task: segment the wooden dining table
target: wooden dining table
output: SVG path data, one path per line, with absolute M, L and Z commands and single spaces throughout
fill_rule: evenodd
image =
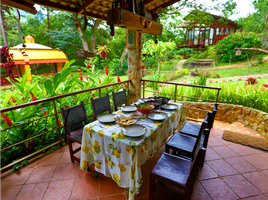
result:
M 130 200 L 133 200 L 135 195 L 139 193 L 139 189 L 143 183 L 141 170 L 141 166 L 152 158 L 159 148 L 165 144 L 168 138 L 176 129 L 180 130 L 186 122 L 186 116 L 184 106 L 179 103 L 171 103 L 177 106 L 177 108 L 172 110 L 159 109 L 153 111 L 165 113 L 167 117 L 163 121 L 152 120 L 148 118 L 148 115 L 142 114 L 140 119 L 135 124 L 143 126 L 146 133 L 138 137 L 129 137 L 123 134 L 123 129 L 119 124 L 113 123 L 105 124 L 97 120 L 89 124 L 85 125 L 83 132 L 81 152 L 80 170 L 87 170 L 90 165 L 94 163 L 96 171 L 112 178 L 120 187 L 127 188 L 129 192 L 128 196 Z M 122 110 L 112 113 L 115 114 L 122 114 Z M 132 114 L 130 113 L 124 113 L 124 115 L 129 116 Z

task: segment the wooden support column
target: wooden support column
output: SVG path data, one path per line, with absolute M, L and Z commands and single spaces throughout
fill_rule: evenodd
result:
M 137 33 L 137 43 L 136 48 L 129 48 L 128 51 L 128 77 L 131 82 L 129 86 L 130 92 L 131 93 L 129 97 L 130 103 L 134 103 L 136 101 L 140 98 L 141 98 L 141 87 L 142 71 L 141 67 L 142 65 L 142 53 L 141 55 L 142 47 L 142 33 L 138 32 L 140 33 Z
M 62 63 L 57 63 L 57 72 L 61 72 L 63 68 Z
M 26 72 L 31 69 L 30 66 L 31 65 L 24 65 L 24 71 Z M 31 70 L 26 80 L 28 81 L 32 81 L 32 77 Z

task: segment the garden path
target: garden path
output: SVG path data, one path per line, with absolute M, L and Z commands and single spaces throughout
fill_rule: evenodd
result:
M 193 200 L 207 200 L 211 199 L 220 200 L 232 199 L 259 200 L 268 200 L 268 152 L 258 149 L 222 140 L 223 130 L 234 129 L 237 131 L 253 131 L 238 123 L 230 124 L 218 121 L 215 121 L 214 126 L 210 134 L 204 167 L 198 176 L 192 197 Z M 1 199 L 10 200 L 16 199 L 39 200 L 50 199 L 48 200 L 70 199 L 83 200 L 87 199 L 94 200 L 127 200 L 125 189 L 118 187 L 116 183 L 110 178 L 100 174 L 98 178 L 94 176 L 93 164 L 90 172 L 81 171 L 77 162 L 71 163 L 69 155 L 68 148 L 65 146 L 57 150 L 40 158 L 35 160 L 26 167 L 21 168 L 17 173 L 12 173 L 6 172 L 1 175 Z M 155 165 L 164 149 L 163 146 L 149 162 L 141 166 L 144 181 L 139 193 L 134 200 L 147 200 L 149 196 L 149 173 Z M 181 191 L 165 184 L 159 184 L 156 193 L 156 200 L 165 199 L 165 200 L 182 199 L 182 195 Z
M 184 68 L 182 67 L 184 62 L 188 61 L 186 59 L 184 60 L 180 60 L 177 64 L 175 68 L 178 70 L 180 70 Z

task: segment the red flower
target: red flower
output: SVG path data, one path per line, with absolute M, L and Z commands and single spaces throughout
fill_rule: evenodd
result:
M 94 98 L 96 98 L 95 94 L 93 92 L 90 94 L 92 94 Z
M 24 97 L 21 99 L 25 101 L 25 98 Z
M 2 113 L 1 114 L 2 118 L 3 118 L 7 125 L 11 127 L 12 123 L 10 119 Z
M 106 74 L 108 77 L 108 67 L 106 65 Z
M 48 92 L 46 91 L 47 96 L 48 94 Z
M 241 32 L 243 32 L 243 29 L 241 29 Z
M 83 77 L 81 76 L 80 75 L 80 80 L 83 81 Z
M 118 74 L 117 75 L 117 81 L 120 82 L 121 82 L 121 80 Z
M 65 108 L 66 109 L 70 107 L 66 105 Z
M 267 88 L 268 86 L 268 84 L 263 84 L 263 86 Z
M 61 119 L 58 119 L 59 126 L 61 126 Z
M 145 66 L 141 66 L 141 69 L 146 69 L 146 67 Z
M 30 92 L 30 93 L 32 97 L 32 101 L 36 101 L 37 99 L 31 91 Z M 37 105 L 39 104 L 34 104 Z
M 45 110 L 43 113 L 45 116 L 47 114 Z
M 101 84 L 101 80 L 99 78 L 99 84 Z
M 45 110 L 42 108 L 40 108 L 40 110 Z
M 14 104 L 16 101 L 16 100 L 11 96 L 11 98 Z

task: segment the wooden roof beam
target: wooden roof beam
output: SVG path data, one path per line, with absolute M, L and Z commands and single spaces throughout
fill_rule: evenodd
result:
M 144 4 L 145 6 L 149 4 L 155 0 L 144 0 Z
M 37 12 L 37 11 L 33 6 L 33 4 L 27 3 L 21 3 L 9 0 L 2 0 L 2 2 L 0 3 L 16 8 L 21 9 L 32 14 L 36 14 Z
M 45 6 L 59 10 L 68 11 L 66 12 L 76 13 L 76 9 L 74 8 L 70 8 L 72 7 L 67 6 L 57 3 L 52 2 L 48 0 L 34 0 L 34 3 Z
M 181 0 L 172 0 L 170 1 L 169 1 L 154 8 L 152 11 L 156 11 L 159 7 L 165 8 Z
M 88 17 L 92 17 L 98 19 L 107 21 L 107 17 L 102 15 L 97 14 L 90 12 L 87 11 L 86 14 Z
M 94 4 L 97 0 L 88 0 L 83 4 L 85 5 L 85 9 L 89 8 L 90 6 Z M 82 14 L 84 12 L 84 8 L 82 4 L 77 10 L 77 14 Z

